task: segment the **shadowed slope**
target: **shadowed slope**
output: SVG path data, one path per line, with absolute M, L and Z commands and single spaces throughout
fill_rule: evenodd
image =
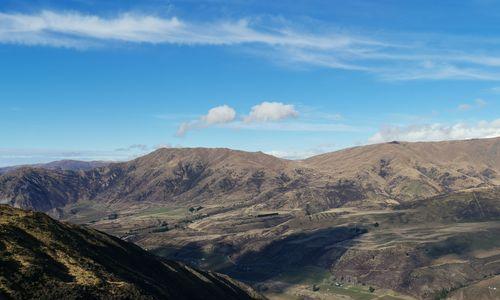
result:
M 101 298 L 126 299 L 248 299 L 260 298 L 251 289 L 225 276 L 214 273 L 199 271 L 179 263 L 163 260 L 143 250 L 137 246 L 92 229 L 57 222 L 44 214 L 24 211 L 0 205 L 0 295 L 8 298 L 89 299 Z

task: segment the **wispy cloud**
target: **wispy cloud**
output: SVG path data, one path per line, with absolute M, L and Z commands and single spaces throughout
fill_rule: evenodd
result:
M 7 166 L 31 163 L 43 163 L 63 159 L 84 160 L 88 161 L 97 160 L 103 160 L 107 161 L 116 160 L 123 160 L 129 157 L 124 153 L 118 153 L 114 151 L 99 151 L 89 150 L 75 151 L 69 150 L 47 149 L 42 149 L 34 148 L 32 149 L 0 148 L 0 166 Z
M 0 167 L 23 164 L 42 163 L 66 159 L 88 161 L 124 161 L 136 158 L 137 157 L 160 148 L 169 148 L 173 146 L 169 144 L 160 144 L 152 146 L 144 144 L 133 144 L 128 146 L 117 148 L 113 150 L 74 150 L 54 149 L 32 148 L 0 148 Z M 179 145 L 175 147 L 181 147 Z
M 295 160 L 299 159 L 303 159 L 317 155 L 333 151 L 338 149 L 338 146 L 334 144 L 322 144 L 314 147 L 301 150 L 295 150 L 291 149 L 285 150 L 275 150 L 265 151 L 265 153 L 271 155 L 282 158 Z
M 488 138 L 500 136 L 500 118 L 492 121 L 481 121 L 474 124 L 464 123 L 458 123 L 451 125 L 437 124 L 439 123 L 432 124 L 401 126 L 388 126 L 382 129 L 372 136 L 369 140 L 370 143 L 375 143 L 386 142 L 395 140 L 402 141 L 430 141 L 455 140 L 477 138 Z
M 145 151 L 149 150 L 150 147 L 148 145 L 142 144 L 133 144 L 127 147 L 124 147 L 115 149 L 115 151 L 121 152 L 136 151 Z
M 500 87 L 494 87 L 490 88 L 486 90 L 485 91 L 489 93 L 496 94 L 500 94 Z
M 355 38 L 347 36 L 332 35 L 324 36 L 319 35 L 303 34 L 284 28 L 252 28 L 259 24 L 252 24 L 250 20 L 244 19 L 233 21 L 218 21 L 210 23 L 203 23 L 185 22 L 175 17 L 167 18 L 129 13 L 124 14 L 111 18 L 105 18 L 95 15 L 87 15 L 74 12 L 63 12 L 43 11 L 37 14 L 14 14 L 0 13 L 0 41 L 7 43 L 21 43 L 25 44 L 75 47 L 89 42 L 88 46 L 95 45 L 95 42 L 112 40 L 137 43 L 150 43 L 154 44 L 165 43 L 185 45 L 230 45 L 250 43 L 259 43 L 274 46 L 290 46 L 302 48 L 329 49 L 338 49 L 351 45 L 378 45 L 379 42 L 368 39 Z
M 485 100 L 478 98 L 479 99 L 475 99 L 472 103 L 463 103 L 461 104 L 456 108 L 460 111 L 469 111 L 469 110 L 482 108 L 487 105 L 487 102 Z
M 297 30 L 308 26 L 294 26 L 289 22 L 267 22 L 260 18 L 246 18 L 235 20 L 224 19 L 207 22 L 186 21 L 176 17 L 161 17 L 130 12 L 109 17 L 72 12 L 61 12 L 47 10 L 32 14 L 18 13 L 0 13 L 0 43 L 76 48 L 100 47 L 113 43 L 158 44 L 230 46 L 237 46 L 246 49 L 261 49 L 257 53 L 268 58 L 290 64 L 367 72 L 386 80 L 442 80 L 446 79 L 495 81 L 500 79 L 500 56 L 497 55 L 500 45 L 479 37 L 470 38 L 414 34 L 374 34 L 369 32 L 357 34 L 336 28 L 334 23 L 305 30 Z M 439 43 L 435 40 L 445 40 L 447 43 Z
M 362 131 L 365 129 L 345 124 L 337 123 L 323 123 L 300 121 L 296 121 L 292 122 L 264 123 L 258 123 L 236 122 L 224 125 L 225 128 L 244 130 L 276 131 L 310 132 L 355 132 Z

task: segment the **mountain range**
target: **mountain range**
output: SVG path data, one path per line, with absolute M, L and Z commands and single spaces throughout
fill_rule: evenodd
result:
M 75 171 L 82 170 L 89 170 L 93 168 L 104 166 L 111 162 L 99 161 L 90 161 L 68 160 L 58 160 L 60 161 L 55 161 L 47 163 L 27 165 L 20 165 L 5 167 L 0 168 L 0 174 L 3 174 L 13 170 L 25 167 L 39 168 L 43 169 L 56 170 L 71 170 Z
M 105 202 L 115 204 L 124 202 L 193 203 L 241 202 L 266 209 L 287 208 L 304 208 L 307 204 L 310 209 L 316 211 L 348 205 L 368 205 L 385 206 L 439 194 L 473 188 L 497 186 L 500 182 L 500 138 L 493 139 L 424 143 L 410 143 L 396 142 L 359 147 L 321 155 L 298 161 L 280 159 L 260 152 L 253 153 L 226 149 L 191 148 L 163 148 L 129 162 L 113 163 L 89 169 L 81 167 L 77 168 L 47 167 L 19 167 L 0 177 L 0 200 L 18 207 L 45 211 L 82 200 Z
M 376 297 L 391 299 L 421 299 L 473 297 L 472 299 L 498 299 L 500 293 L 487 288 L 500 282 L 500 149 L 500 138 L 421 143 L 395 142 L 356 147 L 299 160 L 282 159 L 260 152 L 247 152 L 222 148 L 163 148 L 131 161 L 110 163 L 88 169 L 21 167 L 0 175 L 0 202 L 11 206 L 45 212 L 57 219 L 92 227 L 136 244 L 159 256 L 183 262 L 201 269 L 216 271 L 248 283 L 271 299 L 285 297 L 320 299 L 340 297 L 355 299 L 369 299 Z

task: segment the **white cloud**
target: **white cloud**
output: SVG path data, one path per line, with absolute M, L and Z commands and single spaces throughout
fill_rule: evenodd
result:
M 156 149 L 165 147 L 170 148 L 173 146 L 169 144 L 164 144 L 152 146 L 141 144 L 131 144 L 133 145 L 112 150 L 74 150 L 52 149 L 30 148 L 0 148 L 0 167 L 26 164 L 45 163 L 60 160 L 71 159 L 71 160 L 94 161 L 125 161 L 136 158 Z M 181 147 L 181 145 L 177 145 L 174 147 Z
M 278 122 L 255 122 L 251 123 L 245 122 L 234 122 L 223 126 L 227 128 L 247 130 L 274 131 L 304 132 L 355 132 L 365 130 L 362 128 L 356 127 L 349 125 L 337 123 L 314 123 L 302 121 L 297 122 L 288 122 L 284 123 Z
M 341 114 L 337 113 L 333 114 L 323 114 L 324 118 L 332 121 L 339 121 L 343 119 L 344 118 Z
M 275 150 L 265 151 L 264 153 L 275 156 L 280 158 L 296 160 L 299 159 L 303 159 L 317 155 L 333 151 L 338 149 L 338 146 L 334 144 L 322 144 L 315 147 L 307 149 L 299 150 L 287 149 L 289 150 Z
M 381 77 L 386 80 L 397 81 L 424 80 L 445 80 L 449 79 L 462 80 L 473 80 L 496 81 L 500 80 L 500 71 L 495 68 L 486 67 L 488 68 L 475 66 L 471 68 L 467 61 L 460 61 L 466 65 L 461 66 L 450 64 L 449 63 L 440 65 L 419 66 L 419 64 L 405 64 L 408 68 L 397 68 L 387 67 L 383 70 L 380 70 Z M 445 61 L 451 59 L 452 54 L 443 53 L 443 58 L 435 58 Z M 446 58 L 446 55 L 450 55 L 451 57 Z
M 59 12 L 47 10 L 32 14 L 18 13 L 0 13 L 0 43 L 77 48 L 99 47 L 114 43 L 200 45 L 239 46 L 253 53 L 286 65 L 299 65 L 367 72 L 386 80 L 442 80 L 447 79 L 500 81 L 500 58 L 498 54 L 498 43 L 481 37 L 460 37 L 432 35 L 421 35 L 409 33 L 395 35 L 369 32 L 355 34 L 336 28 L 334 24 L 322 24 L 308 30 L 297 30 L 293 28 L 305 28 L 304 24 L 299 24 L 295 27 L 285 21 L 270 21 L 264 18 L 231 20 L 224 19 L 201 23 L 182 20 L 176 17 L 161 17 L 130 12 L 108 17 L 74 12 Z
M 465 103 L 461 104 L 457 107 L 458 110 L 463 111 L 469 111 L 469 110 L 482 108 L 487 105 L 487 102 L 485 100 L 478 98 L 479 99 L 475 99 L 472 104 Z
M 493 87 L 491 88 L 486 90 L 486 92 L 488 92 L 494 94 L 500 94 L 500 87 Z
M 485 100 L 478 98 L 479 99 L 475 99 L 475 101 L 474 101 L 477 106 L 479 107 L 483 107 L 487 105 L 487 102 Z
M 210 109 L 207 114 L 202 116 L 197 120 L 182 123 L 179 127 L 177 131 L 177 136 L 183 136 L 190 130 L 204 128 L 214 125 L 228 123 L 234 121 L 236 115 L 236 111 L 232 108 L 227 105 L 222 105 Z
M 295 108 L 294 105 L 286 104 L 279 102 L 266 102 L 253 106 L 251 110 L 249 115 L 244 118 L 245 123 L 256 122 L 262 122 L 277 121 L 286 119 L 291 118 L 298 117 L 299 114 Z
M 466 111 L 472 109 L 472 106 L 469 104 L 461 104 L 458 106 L 458 110 L 462 111 Z
M 207 115 L 201 117 L 202 121 L 209 125 L 216 124 L 226 123 L 230 122 L 234 120 L 236 116 L 236 113 L 234 109 L 226 105 L 222 105 L 211 109 L 208 111 Z
M 210 23 L 201 23 L 185 22 L 175 17 L 165 18 L 131 13 L 127 13 L 111 18 L 105 18 L 95 15 L 87 15 L 76 12 L 65 12 L 43 11 L 37 14 L 0 13 L 0 42 L 71 47 L 78 43 L 113 40 L 137 43 L 164 43 L 193 45 L 197 44 L 208 45 L 229 45 L 251 43 L 258 43 L 276 46 L 290 46 L 302 48 L 331 49 L 339 49 L 351 45 L 375 45 L 380 43 L 367 38 L 364 39 L 332 34 L 327 36 L 303 34 L 284 28 L 273 28 L 269 30 L 253 28 L 251 23 L 247 18 L 234 21 L 217 21 Z
M 154 151 L 155 150 L 163 148 L 173 148 L 172 144 L 168 143 L 159 143 L 161 144 L 157 144 L 153 146 Z M 181 148 L 182 146 L 180 145 L 174 146 L 177 148 Z
M 29 148 L 25 148 L 21 149 L 17 148 L 0 148 L 0 167 L 18 165 L 24 164 L 43 163 L 59 160 L 67 159 L 89 161 L 99 160 L 108 161 L 118 161 L 130 159 L 129 153 L 127 152 L 100 150 L 76 150 L 78 151 L 71 150 L 51 149 Z
M 404 127 L 398 126 L 389 126 L 382 129 L 371 137 L 369 140 L 370 143 L 375 143 L 386 142 L 395 140 L 402 141 L 430 141 L 451 140 L 455 140 L 477 138 L 488 138 L 500 136 L 500 119 L 497 119 L 490 122 L 486 121 L 481 121 L 474 124 L 460 123 L 452 125 L 435 124 L 417 125 L 413 125 Z
M 293 105 L 276 102 L 263 102 L 253 107 L 248 115 L 239 120 L 236 119 L 236 111 L 232 108 L 226 105 L 216 107 L 209 110 L 207 114 L 191 121 L 181 123 L 177 131 L 176 135 L 180 137 L 184 136 L 189 130 L 201 129 L 216 125 L 221 128 L 240 130 L 277 131 L 304 132 L 352 132 L 361 131 L 366 129 L 340 123 L 327 122 L 332 120 L 336 121 L 342 117 L 338 114 L 334 115 L 321 115 L 321 118 L 313 120 L 303 120 L 283 122 L 277 122 L 298 117 L 299 113 Z M 318 122 L 323 119 L 325 122 Z
M 309 149 L 305 150 L 275 150 L 265 151 L 264 153 L 280 158 L 294 160 L 303 159 L 316 155 L 323 153 L 324 152 L 318 152 L 313 149 Z
M 127 147 L 124 147 L 115 149 L 115 151 L 123 152 L 130 151 L 138 151 L 143 152 L 149 150 L 149 146 L 144 144 L 133 144 Z

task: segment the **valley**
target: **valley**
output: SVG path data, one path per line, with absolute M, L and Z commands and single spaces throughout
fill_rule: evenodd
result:
M 185 262 L 203 269 L 215 270 L 252 284 L 269 297 L 287 294 L 291 296 L 308 295 L 313 298 L 321 299 L 320 293 L 311 291 L 313 286 L 319 287 L 319 291 L 334 291 L 333 294 L 350 294 L 353 299 L 375 299 L 379 289 L 395 299 L 405 299 L 413 297 L 432 298 L 443 290 L 454 291 L 499 273 L 500 269 L 500 225 L 498 218 L 500 208 L 499 200 L 500 189 L 485 189 L 422 201 L 391 209 L 361 210 L 352 207 L 331 209 L 327 211 L 308 215 L 298 210 L 278 210 L 270 212 L 254 211 L 250 208 L 233 210 L 215 206 L 203 208 L 191 213 L 187 207 L 165 207 L 154 209 L 148 205 L 147 209 L 126 212 L 111 220 L 105 218 L 88 225 L 129 240 L 161 256 Z M 349 289 L 361 289 L 360 295 L 353 295 Z M 376 289 L 377 293 L 366 292 L 371 285 Z M 83 221 L 76 218 L 68 220 L 74 222 Z
M 181 0 L 120 1 L 116 0 L 0 0 L 0 300 L 247 300 L 500 300 L 500 36 L 500 0 L 427 1 L 423 0 L 283 0 L 279 1 Z
M 481 295 L 482 299 L 495 299 L 500 296 L 496 290 L 490 289 L 500 273 L 500 151 L 500 139 L 493 139 L 430 143 L 389 143 L 348 149 L 300 161 L 283 160 L 261 153 L 252 153 L 223 149 L 161 149 L 130 162 L 113 164 L 89 170 L 55 170 L 24 168 L 11 171 L 0 177 L 0 195 L 15 206 L 45 211 L 57 219 L 97 229 L 134 243 L 159 256 L 183 262 L 201 269 L 223 273 L 249 284 L 270 299 L 431 299 L 459 299 L 465 295 Z

